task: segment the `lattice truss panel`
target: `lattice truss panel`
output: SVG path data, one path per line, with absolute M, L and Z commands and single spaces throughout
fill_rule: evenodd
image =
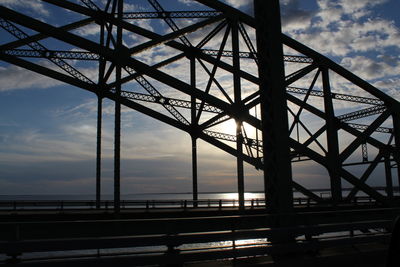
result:
M 186 132 L 195 138 L 199 138 L 235 156 L 243 152 L 243 160 L 259 169 L 263 169 L 259 91 L 258 82 L 258 66 L 254 18 L 226 6 L 217 1 L 199 0 L 195 10 L 168 10 L 170 1 L 125 1 L 126 8 L 140 2 L 141 10 L 129 10 L 117 13 L 117 1 L 92 1 L 42 0 L 45 5 L 66 15 L 44 22 L 30 14 L 25 14 L 0 6 L 0 26 L 13 40 L 1 41 L 0 58 L 4 61 L 92 92 L 103 98 L 108 98 Z M 296 178 L 296 166 L 303 164 L 322 166 L 330 178 L 333 198 L 338 200 L 342 197 L 350 202 L 359 190 L 385 204 L 393 195 L 393 179 L 398 178 L 397 166 L 399 159 L 399 103 L 372 86 L 323 56 L 283 34 L 284 59 L 285 64 L 288 125 L 293 166 L 293 187 L 318 201 L 322 200 L 300 184 L 301 180 Z M 368 185 L 368 180 L 372 177 L 380 179 L 387 191 L 379 192 Z M 343 186 L 353 188 L 347 195 L 340 190 Z M 86 73 L 89 68 L 98 70 L 97 76 Z M 122 68 L 120 80 L 115 74 L 117 68 Z

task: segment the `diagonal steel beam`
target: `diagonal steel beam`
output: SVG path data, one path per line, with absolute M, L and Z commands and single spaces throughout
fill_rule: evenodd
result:
M 292 181 L 292 185 L 294 189 L 300 192 L 311 199 L 317 202 L 318 203 L 322 203 L 325 201 L 320 197 L 316 195 L 316 194 L 309 190 L 304 187 L 298 183 L 294 181 Z
M 215 77 L 212 77 L 212 79 L 214 83 L 218 88 L 220 91 L 229 102 L 231 104 L 233 104 L 233 100 L 231 98 L 224 89 Z M 198 59 L 198 61 L 202 67 L 210 77 L 213 76 L 209 69 L 207 67 L 202 61 L 201 59 Z
M 14 49 L 21 46 L 26 45 L 32 42 L 35 42 L 48 38 L 48 36 L 40 33 L 30 36 L 26 37 L 26 38 L 10 42 L 6 44 L 4 44 L 0 46 L 0 50 L 5 50 Z M 94 22 L 94 18 L 86 18 L 73 23 L 69 24 L 59 27 L 60 31 L 61 30 L 69 31 L 80 27 L 85 26 L 93 22 Z
M 319 117 L 325 120 L 326 120 L 326 114 L 320 110 L 311 105 L 307 103 L 302 102 L 301 100 L 289 94 L 287 94 L 287 100 L 299 106 L 303 105 L 306 110 Z M 340 128 L 357 137 L 361 135 L 363 133 L 346 123 L 339 120 L 336 121 L 336 122 L 339 128 Z M 386 147 L 386 145 L 385 144 L 370 136 L 366 136 L 366 141 L 379 149 Z
M 224 48 L 229 35 L 230 29 L 230 27 L 229 24 L 227 28 L 220 46 L 219 52 L 217 57 L 217 61 L 220 61 L 221 55 Z M 217 65 L 214 65 L 212 70 L 210 74 L 209 72 L 209 78 L 205 91 L 208 95 L 211 88 L 212 83 L 214 80 L 217 69 Z M 201 103 L 200 109 L 196 117 L 196 123 L 197 125 L 199 121 L 202 113 L 203 107 L 205 103 L 204 100 Z
M 0 53 L 0 59 L 10 63 L 35 72 L 71 85 L 97 94 L 97 85 L 92 84 L 84 82 L 80 80 L 64 74 L 58 72 L 50 69 L 16 57 Z M 189 127 L 167 116 L 152 110 L 144 106 L 132 101 L 127 98 L 121 97 L 120 102 L 124 105 L 139 111 L 151 117 L 161 121 L 167 124 L 184 131 L 189 131 Z M 108 91 L 104 91 L 103 96 L 112 100 L 116 100 L 116 95 L 113 93 Z
M 158 96 L 154 96 L 150 94 L 145 94 L 127 91 L 121 91 L 122 96 L 134 100 L 160 104 L 162 103 L 166 103 L 172 105 L 172 106 L 181 108 L 190 109 L 191 107 L 191 101 L 184 100 L 173 98 L 164 97 Z M 214 107 L 209 105 L 205 105 L 204 107 L 204 111 L 207 112 L 213 113 L 220 114 L 222 111 Z M 196 103 L 195 108 L 198 110 L 200 107 L 200 103 Z
M 97 86 L 87 83 L 81 81 L 77 79 L 55 71 L 27 61 L 11 56 L 0 53 L 0 58 L 5 61 L 10 63 L 30 70 L 38 73 L 55 79 L 74 86 L 87 90 L 96 94 L 97 90 Z M 181 130 L 188 132 L 189 131 L 189 127 L 182 124 L 171 118 L 160 113 L 154 111 L 146 107 L 129 100 L 124 97 L 120 98 L 121 103 L 125 105 L 141 112 L 149 116 Z M 112 100 L 116 100 L 116 95 L 111 92 L 103 92 L 103 96 L 108 98 Z
M 300 63 L 313 63 L 313 61 L 311 58 L 303 56 L 289 55 L 284 55 L 283 58 L 285 62 Z M 241 51 L 239 52 L 239 56 L 240 58 L 249 59 L 255 59 L 257 58 L 257 54 L 253 52 L 245 52 Z M 202 53 L 213 56 L 217 56 L 218 50 L 212 49 L 201 49 Z M 229 50 L 224 50 L 222 56 L 225 57 L 233 57 L 233 52 Z
M 377 128 L 390 116 L 390 111 L 386 111 L 380 115 L 367 129 L 360 133 L 354 141 L 345 149 L 340 154 L 339 158 L 340 162 L 344 162 L 360 145 L 366 141 L 366 140 L 376 129 Z
M 97 91 L 96 85 L 90 84 L 69 76 L 22 59 L 0 53 L 0 59 L 10 63 L 24 68 L 55 79 L 60 81 L 94 93 L 98 92 Z M 138 111 L 150 117 L 158 120 L 185 132 L 190 133 L 190 126 L 181 123 L 165 115 L 130 100 L 124 97 L 120 97 L 119 100 L 121 104 Z M 217 140 L 213 137 L 205 133 L 201 132 L 199 138 L 234 156 L 238 156 L 237 150 Z M 259 161 L 244 154 L 243 155 L 244 160 L 248 163 L 255 166 L 261 166 Z M 107 91 L 103 92 L 103 96 L 114 101 L 118 98 L 114 93 Z
M 168 25 L 172 30 L 174 32 L 175 32 L 179 31 L 179 27 L 176 24 L 172 19 L 168 17 L 164 17 L 163 19 Z M 148 1 L 153 7 L 156 11 L 160 12 L 165 13 L 165 11 L 162 7 L 157 0 L 148 0 Z M 182 43 L 189 47 L 193 46 L 192 45 L 186 36 L 182 36 L 178 39 L 180 39 Z M 222 14 L 221 15 L 222 17 Z
M 372 163 L 370 163 L 368 167 L 363 174 L 360 179 L 361 182 L 365 183 L 377 166 L 381 161 L 382 157 L 384 156 L 383 153 L 380 152 L 375 158 Z M 354 187 L 347 196 L 345 200 L 347 201 L 351 201 L 356 195 L 360 188 Z
M 213 38 L 226 26 L 228 22 L 225 20 L 224 20 L 220 23 L 204 37 L 196 46 L 196 48 L 200 49 L 205 45 Z M 204 49 L 200 50 L 203 51 L 204 51 Z M 218 53 L 218 52 L 219 51 L 215 52 Z
M 348 113 L 337 116 L 338 119 L 342 121 L 349 121 L 358 119 L 374 115 L 383 113 L 387 108 L 384 106 L 374 106 L 369 108 L 363 109 Z
M 185 93 L 189 95 L 194 94 L 197 98 L 202 99 L 211 104 L 212 104 L 221 109 L 231 111 L 231 108 L 229 104 L 198 89 L 193 90 L 190 85 L 183 82 L 167 74 L 139 61 L 129 57 L 127 52 L 122 50 L 116 51 L 109 48 L 103 47 L 94 42 L 68 32 L 61 31 L 54 27 L 4 7 L 0 7 L 0 16 L 4 17 L 24 26 L 47 34 L 55 38 L 100 55 L 108 60 L 122 65 L 131 67 L 136 70 L 141 74 L 145 73 L 149 76 Z
M 163 99 L 162 95 L 146 78 L 140 75 L 135 75 L 134 79 L 148 92 L 153 96 L 158 98 Z M 161 105 L 177 120 L 184 124 L 189 125 L 190 123 L 186 119 L 180 112 L 175 109 L 175 107 L 165 102 L 160 102 Z M 96 5 L 91 2 L 91 0 L 80 0 L 84 3 L 92 10 L 100 10 Z M 121 92 L 120 88 L 122 84 L 121 81 L 121 76 L 120 74 L 116 84 L 115 89 L 119 88 L 118 93 L 120 96 Z M 119 38 L 121 44 L 116 47 L 122 47 L 122 28 L 118 26 L 118 32 L 120 36 Z M 124 69 L 132 76 L 134 74 L 132 68 L 125 67 Z M 106 26 L 109 31 L 109 37 L 112 32 L 112 25 L 106 23 Z M 118 14 L 120 20 L 122 16 L 122 7 Z M 118 4 L 122 6 L 122 3 Z M 112 7 L 115 8 L 115 6 Z
M 162 79 L 162 83 L 163 82 L 168 85 L 174 82 L 174 80 L 167 76 L 163 76 L 163 72 L 157 72 L 157 67 L 153 66 L 140 65 L 140 62 L 131 61 L 130 59 L 127 60 L 123 60 L 122 64 L 117 64 L 120 65 L 126 65 L 133 68 L 134 64 L 138 64 L 143 68 L 137 73 L 132 75 L 140 75 L 140 73 L 144 73 L 147 71 L 147 67 L 151 69 L 156 68 L 156 70 L 152 73 L 153 77 L 158 77 L 158 75 L 161 75 Z M 174 41 L 167 41 L 168 45 L 177 49 L 183 52 L 182 55 L 187 55 L 191 53 L 197 57 L 202 57 L 198 54 L 199 52 L 195 49 L 191 50 L 191 51 L 178 42 Z M 223 106 L 225 107 L 221 109 L 220 109 L 222 113 L 228 114 L 232 116 L 235 116 L 239 114 L 234 114 L 230 108 L 229 110 L 229 103 L 228 106 L 224 106 L 225 104 L 217 101 L 216 100 L 211 98 L 211 99 L 204 100 L 211 105 L 218 109 Z M 335 122 L 338 126 L 338 128 L 340 128 L 352 134 L 358 138 L 360 138 L 360 137 L 363 133 L 356 130 L 352 129 L 350 124 Z M 229 16 L 233 18 L 238 19 L 251 26 L 253 22 L 253 18 L 249 18 L 248 16 L 244 14 L 243 17 L 240 13 L 236 12 L 229 15 Z M 391 102 L 386 100 L 384 101 L 386 105 L 393 115 L 395 110 L 398 114 L 399 109 L 398 102 Z M 126 55 L 126 51 L 124 52 L 119 52 L 113 51 L 111 50 L 99 55 L 103 56 L 109 53 L 109 56 L 111 56 L 107 58 L 111 61 L 112 61 L 119 55 Z M 303 69 L 303 70 L 299 72 L 292 75 L 288 76 L 288 80 L 291 79 L 290 82 L 294 81 L 303 77 L 308 73 L 304 70 L 308 70 L 307 71 L 310 69 Z M 383 144 L 376 139 L 375 139 L 369 134 L 366 138 L 367 141 L 372 144 L 381 149 L 382 145 Z M 304 53 L 306 55 L 314 61 L 316 66 L 320 65 L 327 66 L 326 62 L 323 60 L 321 61 L 319 57 L 312 57 L 308 54 Z M 199 2 L 208 3 L 210 7 L 211 6 L 215 6 L 224 7 L 224 4 L 220 5 L 217 1 L 205 0 L 199 0 Z M 339 171 L 350 180 L 353 180 L 355 177 L 348 173 L 344 169 Z M 116 19 L 112 17 L 107 17 L 107 15 L 106 14 L 104 19 L 102 17 L 103 21 L 107 20 L 111 21 Z M 253 123 L 258 127 L 260 126 L 259 121 L 255 118 L 254 117 Z M 343 77 L 354 83 L 351 79 L 355 78 L 351 76 L 341 76 Z M 119 21 L 117 22 L 124 26 L 122 26 L 125 30 L 126 25 L 124 21 Z M 54 0 L 43 0 L 49 2 L 60 3 L 60 1 Z M 153 37 L 155 38 L 150 38 L 153 42 L 157 42 L 156 39 L 160 37 Z M 363 84 L 358 81 L 356 85 L 360 86 L 363 90 L 369 92 L 358 84 Z M 98 19 L 105 14 L 99 14 L 98 14 L 96 19 Z M 208 62 L 212 61 L 212 57 L 205 60 Z M 201 92 L 196 92 L 193 94 L 189 95 L 193 96 L 197 94 Z M 223 68 L 229 68 L 233 66 L 231 66 L 223 66 Z M 70 84 L 75 83 L 77 82 L 75 81 L 70 81 L 69 80 Z M 144 31 L 145 35 L 150 33 L 145 30 Z M 240 76 L 243 77 L 242 75 L 247 75 L 242 72 L 241 72 Z M 336 70 L 332 70 L 334 71 L 341 75 L 343 75 Z M 331 95 L 332 98 L 335 98 L 333 92 Z M 183 92 L 186 94 L 185 90 L 186 90 L 184 86 Z M 378 127 L 374 130 L 377 130 L 383 127 Z M 370 129 L 367 125 L 366 131 Z M 49 76 L 53 75 L 59 75 L 54 73 Z M 256 83 L 257 81 L 255 78 L 254 82 Z M 2 13 L 0 13 L 0 18 L 2 15 Z M 199 98 L 201 100 L 206 98 Z M 215 64 L 219 64 L 218 61 L 217 63 L 213 63 Z M 24 65 L 28 64 L 29 65 L 28 63 L 24 63 Z M 179 90 L 179 89 L 172 86 L 174 88 Z M 38 35 L 43 35 L 44 37 L 44 34 L 40 34 Z M 329 64 L 328 68 L 331 68 Z M 111 92 L 107 92 L 112 94 L 112 90 Z M 248 109 L 246 109 L 246 112 L 248 112 Z M 393 151 L 396 148 L 392 148 Z M 297 79 L 292 79 L 295 77 Z M 235 153 L 231 151 L 232 153 L 229 154 Z M 65 1 L 63 2 L 67 2 L 69 1 Z M 5 55 L 1 55 L 2 57 Z M 28 68 L 29 70 L 29 67 L 25 67 Z M 61 78 L 64 79 L 65 77 Z M 374 89 L 369 88 L 372 90 Z M 102 12 L 97 12 L 100 13 Z M 224 14 L 227 15 L 229 14 Z M 28 36 L 27 39 L 29 38 Z M 247 115 L 249 114 L 244 114 Z
M 328 58 L 308 47 L 288 36 L 282 33 L 282 40 L 283 44 L 313 59 L 314 61 L 327 66 L 327 67 L 346 79 L 379 99 L 383 100 L 387 104 L 389 104 L 391 110 L 394 112 L 400 113 L 400 103 L 396 100 L 387 95 L 375 87 Z M 207 0 L 195 0 L 198 2 L 208 6 L 216 10 L 224 12 L 225 16 L 230 17 L 236 18 L 254 28 L 255 26 L 255 21 L 254 17 L 252 17 L 234 8 L 219 1 Z
M 4 7 L 0 7 L 0 12 L 1 16 L 24 26 L 46 34 L 60 40 L 95 53 L 97 53 L 110 61 L 130 67 L 136 70 L 141 74 L 145 73 L 149 76 L 166 84 L 188 95 L 193 95 L 197 98 L 205 101 L 225 111 L 226 111 L 234 117 L 240 116 L 248 123 L 254 127 L 260 128 L 260 121 L 247 113 L 243 114 L 236 114 L 237 112 L 231 105 L 215 97 L 205 93 L 199 89 L 194 90 L 190 85 L 182 81 L 133 58 L 129 58 L 129 52 L 122 50 L 116 51 L 109 48 L 103 47 L 94 42 L 68 32 L 62 31 L 57 28 Z
M 374 105 L 385 105 L 384 101 L 382 101 L 376 98 L 370 98 L 345 94 L 335 93 L 332 92 L 330 96 L 331 97 L 337 100 L 347 101 L 351 102 L 367 104 Z M 310 96 L 321 97 L 325 96 L 324 95 L 323 91 L 315 90 L 313 90 L 309 91 L 308 89 L 290 86 L 286 87 L 287 92 L 299 94 L 305 94 L 310 93 Z
M 362 182 L 357 178 L 353 175 L 344 169 L 340 167 L 339 169 L 333 170 L 341 177 L 370 196 L 374 199 L 384 204 L 388 204 L 388 200 L 381 194 L 366 184 Z M 300 151 L 303 154 L 307 156 L 314 161 L 320 164 L 326 168 L 330 168 L 328 164 L 327 159 L 314 151 L 293 139 L 290 137 L 290 146 L 293 147 L 296 151 Z
M 241 34 L 250 52 L 253 56 L 253 58 L 256 64 L 258 65 L 258 60 L 256 50 L 254 47 L 252 42 L 243 24 L 239 21 L 237 21 L 238 27 Z M 240 52 L 239 51 L 238 56 L 240 56 Z
M 2 50 L 0 49 L 4 53 L 10 55 L 21 57 L 42 58 L 49 59 L 47 58 L 68 59 L 80 60 L 91 61 L 96 61 L 100 59 L 99 55 L 94 53 L 83 51 L 71 51 L 49 50 L 43 51 L 31 49 L 12 49 Z
M 214 81 L 223 93 L 225 92 L 214 77 L 216 69 L 215 64 L 211 74 L 207 67 L 199 59 L 199 61 L 210 77 L 209 82 L 205 91 L 208 94 L 212 81 Z M 180 29 L 171 18 L 166 18 L 163 19 L 169 26 L 175 34 L 179 34 L 179 32 L 184 31 L 184 29 Z M 165 12 L 164 10 L 157 0 L 147 0 L 158 12 Z M 205 104 L 204 100 L 202 100 L 200 105 L 196 119 L 191 122 L 197 125 L 198 123 Z M 185 35 L 178 35 L 181 42 L 187 46 L 192 47 L 192 45 Z M 229 30 L 229 25 L 221 45 L 220 51 L 223 50 Z M 216 33 L 221 29 L 220 24 L 210 33 L 212 34 Z M 221 51 L 218 55 L 217 60 L 219 63 L 221 55 Z M 193 97 L 192 95 L 192 99 L 196 99 Z M 170 39 L 175 39 L 174 37 Z M 229 96 L 227 98 L 229 101 Z M 191 70 L 194 71 L 196 70 Z
M 93 83 L 93 81 L 92 81 L 79 71 L 62 59 L 48 57 L 47 59 L 68 73 L 72 76 L 86 82 Z M 0 27 L 1 27 L 7 31 L 15 37 L 19 39 L 25 39 L 29 37 L 27 34 L 7 20 L 6 19 L 0 18 Z M 28 46 L 37 51 L 43 53 L 44 56 L 46 56 L 47 48 L 45 47 L 37 41 L 36 41 L 29 43 Z
M 141 88 L 143 88 L 153 96 L 159 98 L 160 100 L 160 104 L 176 119 L 182 123 L 188 125 L 190 124 L 188 120 L 177 110 L 176 110 L 174 106 L 165 101 L 163 101 L 164 97 L 144 76 L 140 75 L 134 79 L 143 87 Z M 130 68 L 124 68 L 126 69 L 128 73 L 132 74 L 132 72 L 128 69 Z
M 39 31 L 39 32 L 43 32 L 68 43 L 72 44 L 92 52 L 101 54 L 106 58 L 112 61 L 117 61 L 119 54 L 110 49 L 102 48 L 95 43 L 70 33 L 60 31 L 56 28 L 3 7 L 0 7 L 1 15 L 16 20 L 16 22 Z M 191 86 L 153 68 L 133 59 L 125 59 L 124 63 L 134 68 L 137 68 L 150 76 L 157 78 L 161 78 L 161 80 L 172 87 L 178 88 L 182 91 L 188 94 L 195 94 L 197 98 L 204 99 L 217 107 L 221 107 L 221 109 L 231 111 L 230 105 L 216 98 L 206 94 L 200 90 L 192 90 Z M 260 122 L 247 114 L 242 116 L 251 124 L 258 126 Z
M 291 84 L 302 78 L 306 75 L 314 70 L 318 67 L 316 64 L 311 64 L 293 73 L 286 76 L 285 79 L 285 86 L 287 87 Z
M 48 77 L 52 78 L 71 85 L 80 88 L 87 90 L 91 92 L 96 93 L 97 88 L 95 84 L 86 82 L 76 78 L 56 71 L 28 61 L 22 59 L 17 57 L 5 54 L 0 51 L 0 59 L 5 61 L 11 64 L 27 69 Z
M 302 53 L 303 54 L 312 58 L 320 64 L 324 65 L 341 76 L 354 84 L 358 86 L 367 92 L 383 101 L 394 111 L 400 112 L 400 103 L 364 80 L 339 65 L 328 58 L 320 54 L 312 49 L 289 37 L 283 34 L 283 42 L 290 47 Z
M 313 142 L 315 142 L 321 149 L 323 151 L 326 153 L 327 153 L 326 149 L 323 147 L 317 139 L 326 129 L 325 125 L 314 134 L 311 133 L 311 132 L 301 120 L 298 120 L 297 124 L 301 124 L 300 125 L 306 132 L 310 137 L 304 144 L 308 145 Z M 288 107 L 288 111 L 293 115 L 293 117 L 295 116 L 294 112 Z M 321 131 L 322 129 L 322 133 Z M 289 134 L 290 136 L 290 133 Z
M 202 4 L 221 12 L 223 12 L 226 17 L 236 20 L 239 20 L 255 28 L 255 21 L 254 17 L 252 17 L 231 6 L 227 5 L 220 1 L 210 0 L 194 0 Z
M 100 8 L 90 0 L 79 0 L 88 7 L 95 10 L 100 10 Z
M 303 102 L 307 102 L 308 99 L 312 90 L 313 90 L 315 84 L 319 76 L 320 72 L 320 70 L 318 70 L 313 79 L 309 88 L 305 94 L 305 96 L 303 100 Z M 298 123 L 300 120 L 300 116 L 303 110 L 303 108 L 301 105 L 300 107 L 296 114 L 293 114 L 294 120 L 292 125 L 289 130 L 289 135 L 291 134 L 297 122 Z M 287 87 L 286 90 L 287 92 Z
M 260 169 L 262 168 L 262 164 L 259 160 L 259 159 L 249 157 L 249 156 L 245 154 L 239 155 L 236 149 L 227 145 L 203 132 L 200 132 L 198 136 L 200 138 L 205 141 L 230 154 L 233 156 L 237 157 L 239 156 L 243 157 L 243 160 L 248 163 Z
M 152 12 L 124 12 L 123 17 L 123 19 L 127 20 L 130 19 L 153 19 L 174 18 L 178 19 L 185 18 L 208 18 L 218 16 L 222 14 L 222 12 L 210 10 L 203 10 L 201 11 L 174 11 Z
M 170 58 L 169 58 L 151 66 L 152 67 L 158 69 L 172 63 L 177 61 L 186 56 L 184 55 L 186 54 L 182 53 Z M 124 84 L 135 79 L 140 76 L 142 75 L 138 73 L 134 73 L 129 75 L 128 75 L 125 77 L 121 78 L 121 84 Z M 105 86 L 110 89 L 115 87 L 116 85 L 116 83 L 115 82 L 111 82 Z
M 303 144 L 303 145 L 307 146 L 311 144 L 312 142 L 316 142 L 321 149 L 325 153 L 327 153 L 326 149 L 319 143 L 317 139 L 322 133 L 326 131 L 326 123 L 325 125 L 321 127 L 318 131 L 311 135 L 310 133 L 310 138 L 306 140 Z
M 120 25 L 123 29 L 143 36 L 149 39 L 157 39 L 160 35 L 158 34 L 140 27 L 122 20 L 122 22 L 110 14 L 98 12 L 89 9 L 72 3 L 68 1 L 56 0 L 41 0 L 49 3 L 84 15 L 89 16 L 101 21 L 105 20 L 111 22 L 115 25 Z M 218 68 L 219 67 L 229 72 L 233 72 L 234 68 L 230 65 L 222 61 L 218 62 L 211 56 L 202 53 L 200 48 L 196 49 L 192 47 L 188 47 L 180 42 L 174 41 L 170 41 L 165 44 L 175 49 L 185 52 L 188 56 L 193 55 L 206 61 L 212 64 L 218 64 Z M 240 69 L 239 75 L 243 78 L 253 83 L 258 84 L 258 78 Z
M 129 49 L 129 51 L 132 55 L 140 52 L 144 50 L 149 49 L 157 45 L 162 44 L 175 39 L 177 38 L 184 37 L 184 35 L 202 28 L 206 26 L 221 20 L 224 17 L 218 16 L 217 16 L 197 23 L 178 30 L 165 35 L 162 35 L 149 41 Z

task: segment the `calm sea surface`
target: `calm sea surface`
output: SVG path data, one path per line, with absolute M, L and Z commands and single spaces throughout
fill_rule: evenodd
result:
M 87 194 L 48 194 L 38 195 L 31 194 L 33 195 L 0 195 L 0 200 L 95 200 L 95 195 Z M 124 194 L 120 196 L 122 200 L 192 200 L 192 193 L 140 193 L 138 194 Z M 219 192 L 217 193 L 199 193 L 198 198 L 204 200 L 210 199 L 213 200 L 218 199 L 227 200 L 238 200 L 238 193 L 225 193 Z M 264 199 L 264 193 L 253 193 L 249 192 L 245 194 L 245 200 L 258 199 Z M 102 200 L 113 200 L 113 195 L 109 194 L 101 195 Z M 302 194 L 295 192 L 293 197 L 304 197 Z M 318 195 L 322 195 L 326 197 L 326 192 L 314 192 Z

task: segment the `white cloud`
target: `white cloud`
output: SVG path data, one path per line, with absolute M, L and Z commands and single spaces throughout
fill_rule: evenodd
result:
M 178 0 L 178 2 L 182 3 L 188 6 L 199 5 L 199 3 L 197 1 L 193 0 Z
M 59 81 L 14 65 L 9 65 L 5 67 L 0 67 L 0 92 L 4 91 L 8 91 L 20 89 L 43 88 L 48 88 L 66 84 Z M 93 81 L 97 81 L 97 67 L 85 68 L 76 68 L 77 70 Z M 39 60 L 36 64 L 55 70 L 64 74 L 70 75 L 51 62 L 44 60 Z M 76 62 L 69 61 L 71 66 Z
M 376 60 L 363 56 L 357 56 L 355 57 L 346 57 L 342 59 L 341 64 L 342 65 L 355 73 L 361 77 L 365 79 L 369 79 L 371 80 L 388 76 L 395 75 L 399 75 L 398 70 L 400 66 L 400 62 L 398 59 L 395 66 L 391 65 L 384 61 Z M 387 57 L 382 56 L 383 60 Z M 390 59 L 393 61 L 393 58 Z
M 327 1 L 319 1 L 318 3 L 320 8 L 319 12 L 316 14 L 316 18 L 319 19 L 318 23 L 314 26 L 323 28 L 328 26 L 335 22 L 341 21 L 340 20 L 343 14 L 343 9 L 342 9 L 333 2 Z
M 392 78 L 382 79 L 374 83 L 373 84 L 373 85 L 382 90 L 389 95 L 394 98 L 398 101 L 400 101 L 400 89 L 399 91 L 400 78 L 398 77 L 394 78 Z
M 388 1 L 380 0 L 375 1 L 371 0 L 352 1 L 342 0 L 335 1 L 325 0 L 317 0 L 318 9 L 313 13 L 301 10 L 297 0 L 283 0 L 283 14 L 287 13 L 290 15 L 287 19 L 283 16 L 283 21 L 284 31 L 297 40 L 315 49 L 319 52 L 328 56 L 344 57 L 350 55 L 359 55 L 368 56 L 361 53 L 376 52 L 385 53 L 388 48 L 400 49 L 400 31 L 393 21 L 388 20 L 375 16 L 372 8 Z M 308 15 L 312 14 L 314 16 L 302 16 L 303 13 Z
M 281 0 L 281 12 L 282 26 L 287 30 L 294 30 L 302 28 L 308 28 L 311 24 L 311 19 L 313 15 L 312 11 L 300 8 L 300 2 L 297 0 Z
M 252 4 L 253 1 L 249 0 L 225 0 L 223 1 L 230 5 L 236 8 L 239 8 Z
M 127 12 L 143 11 L 140 6 L 134 4 L 124 3 L 124 11 Z
M 339 0 L 339 4 L 343 9 L 346 13 L 350 14 L 354 14 L 356 12 L 366 8 L 371 8 L 377 5 L 383 4 L 384 3 L 389 1 L 387 0 L 359 0 L 355 1 L 347 0 Z
M 47 88 L 63 84 L 62 83 L 34 72 L 32 72 L 14 65 L 11 65 L 6 67 L 0 67 L 0 91 L 7 91 L 19 89 L 40 88 Z
M 91 24 L 81 27 L 74 31 L 74 33 L 84 37 L 94 35 L 98 35 L 100 32 L 100 26 L 92 23 L 93 24 Z
M 317 16 L 321 21 L 321 26 L 327 26 L 334 22 L 341 20 L 344 15 L 348 15 L 354 19 L 358 19 L 365 16 L 371 14 L 371 10 L 374 6 L 383 4 L 388 0 L 357 0 L 359 1 L 341 0 L 332 1 L 330 0 L 316 0 L 320 10 Z
M 30 1 L 22 0 L 0 0 L 0 4 L 12 8 L 23 8 L 31 11 L 41 15 L 47 16 L 51 15 L 48 9 L 46 9 L 42 2 L 38 0 L 28 0 Z

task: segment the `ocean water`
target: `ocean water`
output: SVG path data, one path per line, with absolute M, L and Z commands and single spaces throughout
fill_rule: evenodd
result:
M 16 209 L 27 208 L 39 209 L 42 208 L 52 208 L 59 209 L 62 205 L 62 209 L 77 208 L 92 208 L 95 204 L 95 196 L 88 194 L 49 194 L 45 195 L 0 195 L 0 201 L 6 202 L 10 205 L 0 205 L 0 209 L 13 209 L 15 204 L 11 202 L 16 201 Z M 140 193 L 138 194 L 127 194 L 121 195 L 121 208 L 163 208 L 182 207 L 187 205 L 187 207 L 193 207 L 193 195 L 190 193 Z M 238 206 L 238 193 L 229 193 L 217 192 L 215 193 L 198 193 L 198 203 L 199 207 L 207 207 L 205 206 L 215 207 L 220 205 L 225 207 L 232 206 Z M 249 192 L 245 194 L 245 206 L 258 205 L 263 205 L 264 201 L 264 193 L 251 193 Z M 101 195 L 102 208 L 112 208 L 113 195 Z M 79 202 L 86 203 L 81 205 L 73 204 L 70 202 Z
M 0 195 L 0 200 L 95 200 L 95 195 L 89 194 L 34 194 L 30 195 Z M 193 197 L 191 193 L 139 193 L 135 194 L 121 194 L 121 200 L 191 200 Z M 220 192 L 208 192 L 206 193 L 199 193 L 197 198 L 204 200 L 220 200 L 238 200 L 238 193 Z M 253 193 L 249 192 L 245 194 L 245 200 L 258 199 L 264 199 L 264 193 Z M 113 194 L 104 194 L 101 196 L 102 200 L 113 200 Z
M 91 194 L 57 194 L 33 195 L 0 195 L 0 210 L 21 209 L 83 209 L 95 207 L 95 195 Z M 121 194 L 121 209 L 130 208 L 189 208 L 194 207 L 193 195 L 187 192 L 185 193 L 147 193 Z M 228 192 L 203 192 L 198 194 L 198 207 L 239 207 L 238 193 Z M 260 192 L 245 192 L 245 207 L 256 207 L 265 205 L 264 197 L 264 193 Z M 299 192 L 293 191 L 294 205 L 307 205 L 315 203 Z M 101 208 L 112 209 L 114 196 L 112 194 L 103 194 L 101 197 Z M 322 198 L 330 199 L 330 190 L 322 189 L 320 190 L 313 190 L 314 194 Z M 356 194 L 358 198 L 357 202 L 361 204 L 373 201 L 371 198 L 367 198 L 364 193 L 360 192 Z M 377 190 L 384 195 L 385 191 Z M 346 197 L 346 191 L 343 196 Z

